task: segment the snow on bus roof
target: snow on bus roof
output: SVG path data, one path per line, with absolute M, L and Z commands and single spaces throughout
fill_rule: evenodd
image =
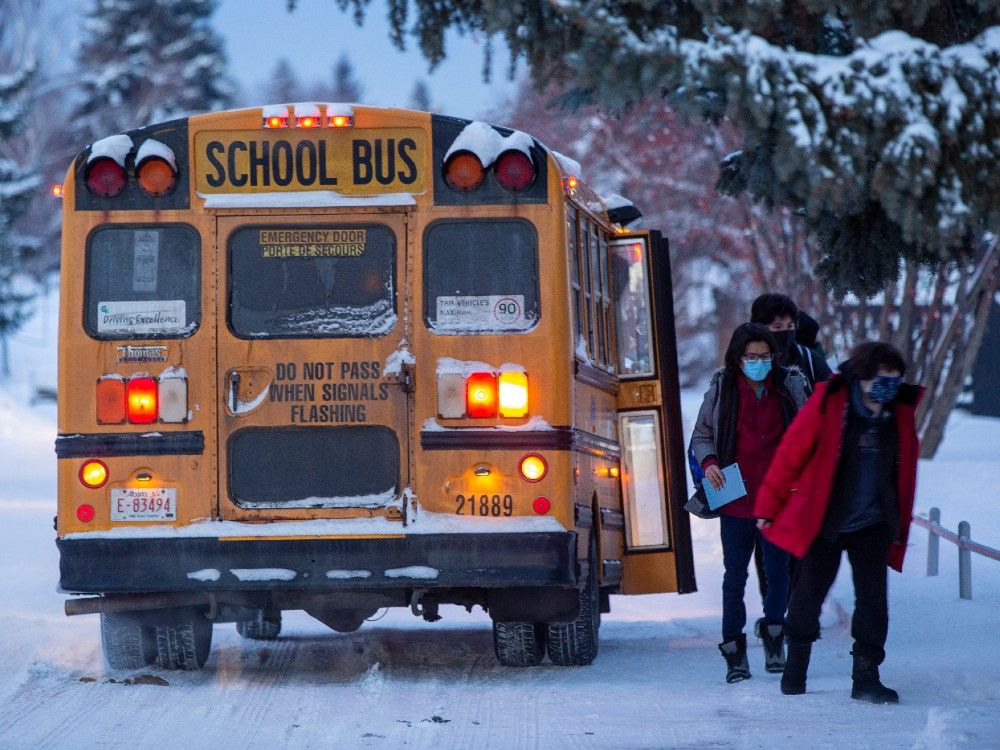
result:
M 164 160 L 175 170 L 177 169 L 174 151 L 169 147 L 160 141 L 153 139 L 146 139 L 140 146 L 137 152 L 135 161 L 138 166 L 146 157 L 158 157 Z
M 119 165 L 124 166 L 125 160 L 128 154 L 133 148 L 133 142 L 130 136 L 123 134 L 117 134 L 98 140 L 91 145 L 90 152 L 87 160 L 88 164 L 98 158 L 110 158 L 117 162 Z
M 579 162 L 555 150 L 550 150 L 559 165 L 565 176 L 570 176 L 578 178 L 582 176 L 582 168 Z

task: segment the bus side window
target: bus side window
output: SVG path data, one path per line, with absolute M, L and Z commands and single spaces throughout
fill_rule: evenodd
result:
M 591 273 L 591 281 L 592 301 L 594 312 L 594 323 L 596 330 L 596 349 L 594 353 L 595 363 L 604 368 L 608 362 L 607 353 L 606 330 L 601 299 L 603 295 L 602 288 L 602 278 L 599 255 L 598 228 L 595 223 L 588 221 L 588 244 Z
M 611 304 L 611 291 L 608 266 L 609 260 L 607 238 L 603 230 L 599 230 L 599 255 L 602 279 L 600 301 L 605 333 L 606 349 L 603 363 L 608 371 L 615 371 L 615 354 L 612 305 Z
M 586 313 L 587 345 L 587 355 L 596 360 L 593 311 L 592 298 L 593 282 L 592 265 L 589 259 L 589 222 L 582 214 L 578 223 L 581 268 L 586 272 L 583 280 L 584 304 Z
M 585 342 L 581 304 L 581 291 L 579 260 L 578 255 L 577 210 L 571 203 L 566 205 L 566 232 L 567 246 L 571 275 L 571 287 L 573 298 L 573 305 L 571 311 L 573 319 L 572 329 L 576 332 L 573 344 L 574 349 L 579 349 L 581 342 Z
M 647 250 L 645 242 L 633 241 L 612 242 L 611 249 L 612 275 L 615 285 L 614 293 L 616 309 L 618 364 L 619 375 L 624 377 L 637 376 L 654 376 L 652 329 L 646 259 L 645 254 Z

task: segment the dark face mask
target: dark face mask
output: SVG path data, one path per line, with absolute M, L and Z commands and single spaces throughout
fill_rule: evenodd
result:
M 886 404 L 894 400 L 902 382 L 902 376 L 893 376 L 877 375 L 874 379 L 869 394 L 870 399 L 876 403 L 882 404 Z
M 794 330 L 774 332 L 772 333 L 777 342 L 779 354 L 784 359 L 790 350 L 794 347 L 796 331 Z

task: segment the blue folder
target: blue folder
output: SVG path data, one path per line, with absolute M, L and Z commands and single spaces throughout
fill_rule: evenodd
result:
M 703 485 L 710 510 L 716 510 L 722 506 L 746 496 L 747 490 L 738 465 L 735 463 L 721 470 L 725 478 L 725 483 L 721 490 L 715 490 L 709 480 L 704 480 Z

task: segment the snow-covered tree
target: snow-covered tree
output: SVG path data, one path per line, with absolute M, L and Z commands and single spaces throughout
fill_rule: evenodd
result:
M 314 98 L 325 101 L 336 102 L 360 102 L 364 93 L 364 86 L 358 81 L 354 67 L 346 53 L 340 56 L 332 68 L 330 83 L 320 85 L 315 89 Z
M 616 111 L 667 95 L 683 113 L 733 120 L 742 134 L 742 147 L 724 160 L 721 187 L 796 210 L 820 239 L 823 255 L 819 269 L 833 288 L 871 296 L 897 275 L 903 258 L 921 262 L 964 257 L 983 230 L 1000 231 L 1000 172 L 996 168 L 1000 146 L 1000 3 L 990 0 L 694 0 L 656 3 L 652 0 L 514 0 L 389 0 L 389 18 L 398 42 L 410 28 L 432 65 L 444 58 L 447 28 L 502 35 L 515 58 L 527 60 L 537 81 L 570 84 L 577 102 L 595 102 Z M 364 10 L 366 0 L 337 0 L 339 7 Z
M 415 83 L 409 99 L 409 107 L 416 110 L 423 111 L 432 111 L 433 107 L 429 88 L 426 82 L 422 79 L 418 79 Z
M 30 314 L 30 302 L 35 293 L 24 281 L 21 266 L 23 255 L 38 246 L 38 239 L 19 232 L 16 226 L 18 220 L 24 213 L 40 180 L 33 167 L 19 163 L 6 147 L 22 126 L 30 105 L 29 86 L 35 73 L 35 63 L 29 59 L 17 59 L 12 53 L 14 46 L 7 33 L 17 27 L 12 16 L 13 10 L 8 2 L 0 2 L 0 14 L 5 19 L 0 31 L 0 147 L 0 205 L 0 375 L 9 376 L 7 349 L 7 338 L 22 325 Z
M 301 101 L 304 97 L 302 86 L 295 72 L 287 58 L 279 58 L 272 71 L 270 78 L 263 86 L 263 103 L 283 103 Z
M 85 137 L 96 138 L 121 130 L 185 114 L 221 108 L 229 103 L 235 89 L 226 76 L 226 60 L 221 39 L 210 24 L 217 0 L 94 0 L 84 16 L 84 41 L 79 51 L 80 81 L 83 96 L 76 120 L 83 128 Z

